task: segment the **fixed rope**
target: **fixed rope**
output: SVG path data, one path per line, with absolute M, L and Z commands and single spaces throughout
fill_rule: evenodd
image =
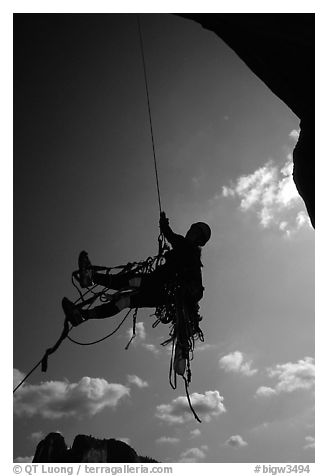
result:
M 131 312 L 130 308 L 117 327 L 113 331 L 102 338 L 91 342 L 85 342 L 87 343 L 77 341 L 69 336 L 73 326 L 69 327 L 67 320 L 65 320 L 63 330 L 59 338 L 53 347 L 47 349 L 43 357 L 29 372 L 19 383 L 14 389 L 13 392 L 14 394 L 21 386 L 37 368 L 41 365 L 42 366 L 42 370 L 44 373 L 47 369 L 48 361 L 49 356 L 56 351 L 65 338 L 68 338 L 71 342 L 81 346 L 95 345 L 107 339 L 113 335 L 118 331 L 125 321 Z
M 141 27 L 140 14 L 137 15 L 138 27 L 139 37 L 142 60 L 144 75 L 145 84 L 147 99 L 148 112 L 149 118 L 151 135 L 154 164 L 156 181 L 159 209 L 160 213 L 162 212 L 160 192 L 159 186 L 158 173 L 155 146 L 153 129 L 151 111 L 150 104 L 149 91 L 147 77 L 146 65 L 144 51 L 144 47 Z
M 40 365 L 41 365 L 43 358 L 30 370 L 30 371 L 19 383 L 14 389 L 13 392 L 14 394 L 18 389 L 39 366 Z

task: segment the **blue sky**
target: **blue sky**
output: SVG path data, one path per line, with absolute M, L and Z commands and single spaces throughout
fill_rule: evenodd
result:
M 288 462 L 310 462 L 314 460 L 314 233 L 291 179 L 291 155 L 298 136 L 299 121 L 219 38 L 189 21 L 163 14 L 143 16 L 143 30 L 163 207 L 175 232 L 184 234 L 192 221 L 207 221 L 212 229 L 212 238 L 203 251 L 205 295 L 201 303 L 205 343 L 197 346 L 192 367 L 191 395 L 204 423 L 198 424 L 187 409 L 182 381 L 174 392 L 168 384 L 169 353 L 160 344 L 168 334 L 167 326 L 152 327 L 151 309 L 138 313 L 138 336 L 126 352 L 131 320 L 112 339 L 93 347 L 78 347 L 66 341 L 50 359 L 48 373 L 42 374 L 38 369 L 16 394 L 14 405 L 14 458 L 31 457 L 40 438 L 51 431 L 61 431 L 69 444 L 78 433 L 127 439 L 137 452 L 165 462 Z M 146 100 L 135 15 L 110 15 L 106 21 L 61 25 L 61 29 L 31 29 L 36 36 L 28 40 L 25 53 L 30 61 L 22 62 L 17 104 L 15 182 L 14 376 L 18 381 L 42 356 L 44 350 L 58 338 L 63 320 L 60 304 L 62 296 L 76 297 L 69 278 L 81 249 L 87 249 L 94 264 L 115 265 L 151 256 L 157 252 L 158 210 Z M 119 322 L 120 316 L 115 321 L 89 322 L 74 331 L 76 338 L 87 342 L 106 334 Z M 53 53 L 45 55 L 42 44 L 51 43 Z

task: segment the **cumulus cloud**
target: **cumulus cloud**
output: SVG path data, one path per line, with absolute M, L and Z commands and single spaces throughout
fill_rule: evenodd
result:
M 266 229 L 271 227 L 280 230 L 284 235 L 289 236 L 297 231 L 302 227 L 311 226 L 310 221 L 307 215 L 304 211 L 304 205 L 298 193 L 292 177 L 293 167 L 292 154 L 288 154 L 282 167 L 280 167 L 272 161 L 268 161 L 265 165 L 248 175 L 242 176 L 228 186 L 224 185 L 222 188 L 222 196 L 226 198 L 237 198 L 240 202 L 239 207 L 242 212 L 251 212 L 256 215 L 262 228 Z M 292 138 L 296 137 L 297 131 L 293 131 L 289 134 Z
M 246 376 L 251 376 L 257 373 L 259 371 L 256 369 L 252 369 L 252 361 L 250 360 L 246 361 L 244 355 L 239 351 L 235 351 L 220 358 L 219 365 L 224 371 L 229 372 L 239 373 Z
M 262 386 L 258 388 L 256 392 L 256 396 L 261 397 L 261 396 L 265 397 L 269 397 L 276 394 L 276 390 L 274 388 L 265 386 Z
M 290 137 L 297 142 L 300 134 L 300 130 L 297 130 L 293 129 L 289 134 L 289 138 Z
M 146 333 L 145 329 L 144 324 L 143 322 L 137 322 L 136 325 L 135 332 L 136 330 L 136 335 L 135 340 L 144 341 L 146 338 Z M 127 331 L 127 335 L 130 340 L 133 335 L 133 327 L 130 327 Z
M 269 426 L 269 424 L 268 422 L 264 422 L 260 424 L 250 429 L 252 430 L 249 431 L 254 432 L 258 432 L 256 433 L 261 432 L 267 430 Z
M 205 421 L 208 422 L 213 418 L 217 417 L 226 410 L 223 403 L 224 398 L 220 395 L 218 391 L 208 391 L 203 394 L 193 393 L 190 397 L 192 405 L 197 414 Z M 157 406 L 155 416 L 160 419 L 170 424 L 182 424 L 193 419 L 194 418 L 190 410 L 187 397 L 183 396 L 179 396 L 170 403 Z
M 194 352 L 203 352 L 207 350 L 212 350 L 216 348 L 216 346 L 212 344 L 204 343 L 200 343 L 202 342 L 198 343 L 197 342 L 197 346 L 195 346 Z
M 156 355 L 158 355 L 160 352 L 158 348 L 153 344 L 147 343 L 142 343 L 142 347 L 147 350 L 151 352 Z
M 14 463 L 31 463 L 33 460 L 34 456 L 26 456 L 24 457 L 18 457 L 14 459 Z
M 257 389 L 256 394 L 257 397 L 268 397 L 284 393 L 290 393 L 299 390 L 309 390 L 313 389 L 315 381 L 315 370 L 314 359 L 310 357 L 305 357 L 304 359 L 300 359 L 295 363 L 290 362 L 283 364 L 279 364 L 272 368 L 267 369 L 268 378 L 269 377 L 277 380 L 275 385 L 271 387 L 262 386 Z
M 45 435 L 44 434 L 42 431 L 36 431 L 38 432 L 33 432 L 29 437 L 29 439 L 33 441 L 37 441 L 37 442 L 44 438 Z
M 205 459 L 207 449 L 209 448 L 205 445 L 200 448 L 191 448 L 187 450 L 180 455 L 180 458 L 179 463 L 194 463 L 199 462 L 204 459 Z
M 278 364 L 275 368 L 269 370 L 269 377 L 278 377 L 278 382 L 275 388 L 278 393 L 283 392 L 292 392 L 298 389 L 311 389 L 314 385 L 315 371 L 314 358 L 308 357 L 304 358 L 295 363 Z
M 303 448 L 306 450 L 309 449 L 314 449 L 315 447 L 315 438 L 312 436 L 306 436 L 305 439 L 306 443 Z
M 157 355 L 161 352 L 156 348 L 157 347 L 153 344 L 145 342 L 147 337 L 145 327 L 143 322 L 137 322 L 136 325 L 136 334 L 133 340 L 133 345 L 140 345 L 140 346 L 148 351 L 152 352 L 153 354 Z M 130 327 L 127 331 L 127 336 L 129 340 L 132 338 L 133 334 L 133 327 Z
M 190 432 L 191 438 L 195 438 L 201 435 L 201 431 L 197 428 L 191 431 Z
M 14 388 L 25 378 L 25 374 L 20 371 L 19 370 L 14 368 L 13 371 L 13 388 Z
M 181 441 L 179 440 L 181 439 L 174 437 L 169 437 L 163 436 L 157 439 L 156 438 L 156 443 L 161 444 L 175 444 Z
M 123 437 L 120 437 L 116 438 L 116 439 L 125 443 L 129 445 L 130 445 L 131 441 L 131 439 L 129 438 Z
M 140 388 L 144 388 L 149 386 L 148 382 L 145 381 L 138 377 L 139 376 L 133 375 L 129 375 L 128 374 L 127 379 L 130 384 L 133 384 Z
M 308 216 L 304 211 L 300 211 L 296 216 L 296 228 L 299 229 L 304 226 L 310 226 L 310 221 Z
M 130 389 L 121 384 L 109 383 L 104 379 L 98 378 L 83 377 L 78 383 L 71 383 L 67 381 L 53 381 L 43 382 L 37 385 L 24 384 L 14 396 L 14 412 L 18 417 L 23 416 L 32 417 L 37 415 L 44 418 L 55 419 L 66 417 L 90 417 L 100 412 L 106 408 L 115 408 L 124 397 L 129 395 Z
M 227 441 L 226 439 L 225 445 L 228 446 L 235 448 L 240 448 L 248 445 L 248 443 L 239 435 L 232 435 Z

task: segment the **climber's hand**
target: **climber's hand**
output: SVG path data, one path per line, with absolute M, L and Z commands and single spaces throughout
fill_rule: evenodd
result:
M 169 226 L 169 220 L 166 216 L 165 212 L 161 212 L 160 215 L 159 226 L 160 224 L 160 229 L 164 228 L 168 226 Z

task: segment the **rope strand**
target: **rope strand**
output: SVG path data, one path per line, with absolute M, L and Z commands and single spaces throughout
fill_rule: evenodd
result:
M 154 136 L 152 122 L 150 103 L 148 84 L 145 58 L 143 41 L 141 28 L 140 15 L 138 14 L 137 16 L 139 36 L 143 67 L 145 83 L 147 99 L 148 112 L 149 116 L 150 127 L 152 143 L 154 162 L 156 181 L 159 208 L 160 214 L 162 210 L 158 176 L 157 163 L 155 149 Z
M 14 394 L 16 391 L 28 378 L 37 368 L 42 362 L 43 360 L 43 356 L 42 358 L 31 370 L 21 381 L 14 389 L 13 392 Z
M 88 346 L 97 344 L 107 339 L 113 335 L 118 331 L 125 321 L 130 313 L 132 309 L 129 309 L 127 313 L 126 313 L 124 317 L 119 324 L 112 332 L 108 334 L 104 337 L 94 341 L 90 342 L 80 342 L 74 339 L 69 336 L 67 336 L 68 340 L 72 341 L 71 342 L 81 346 Z

